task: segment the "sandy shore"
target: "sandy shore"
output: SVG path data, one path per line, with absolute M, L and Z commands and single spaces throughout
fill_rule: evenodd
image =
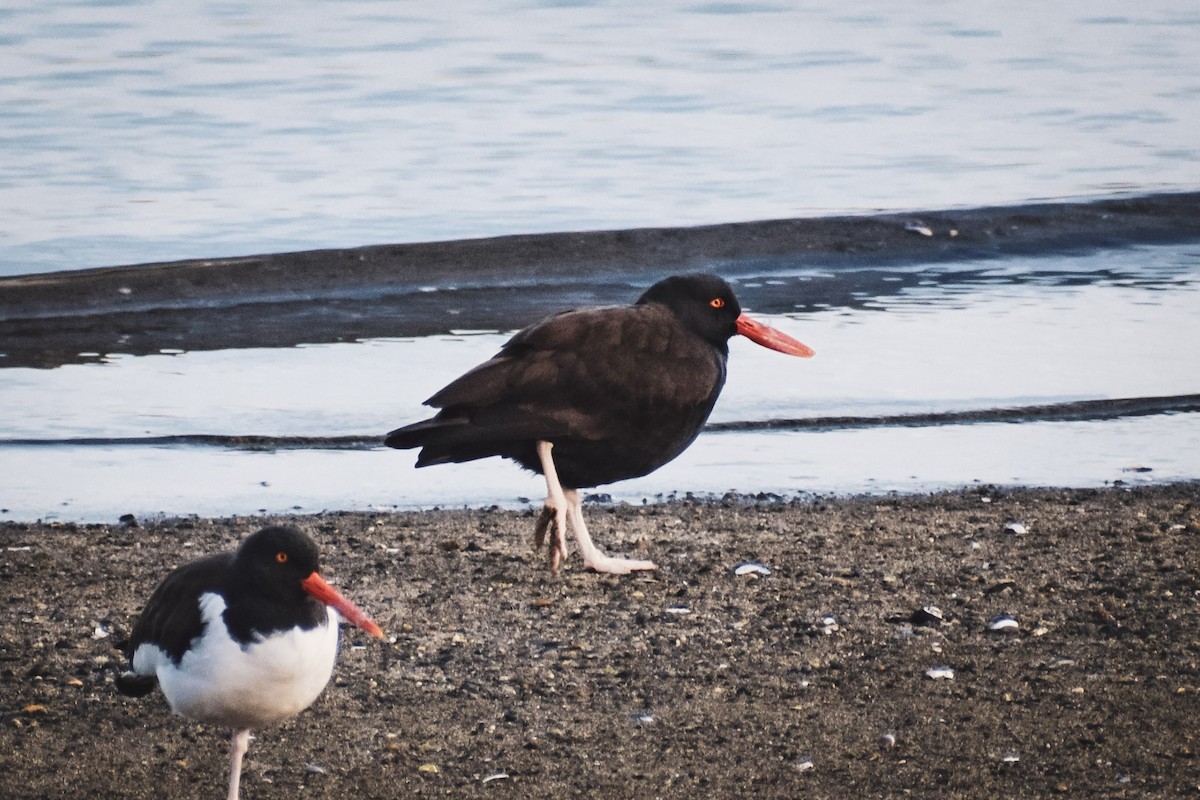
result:
M 346 628 L 336 679 L 312 708 L 281 728 L 260 732 L 247 758 L 242 797 L 807 797 L 1183 797 L 1200 790 L 1200 484 L 1161 487 L 1066 491 L 972 491 L 923 497 L 780 503 L 747 499 L 588 510 L 598 541 L 611 550 L 649 555 L 663 567 L 655 575 L 615 578 L 584 573 L 575 559 L 555 578 L 529 546 L 530 513 L 481 510 L 289 518 L 323 543 L 326 574 L 380 622 L 394 640 L 382 645 Z M 224 796 L 227 733 L 173 718 L 159 695 L 135 701 L 114 693 L 119 647 L 155 582 L 179 561 L 227 547 L 268 520 L 171 520 L 139 526 L 0 524 L 0 574 L 7 597 L 0 634 L 0 797 L 210 798 Z M 769 566 L 768 576 L 736 576 L 732 568 L 747 560 Z M 991 631 L 988 622 L 1001 613 L 1016 617 L 1016 630 Z M 940 607 L 943 622 L 920 624 L 924 606 Z M 953 678 L 929 678 L 934 667 L 949 667 Z M 1009 520 L 1020 520 L 1027 532 L 1005 531 Z

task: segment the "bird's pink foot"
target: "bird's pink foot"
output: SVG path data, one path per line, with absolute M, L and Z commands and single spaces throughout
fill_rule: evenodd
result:
M 551 572 L 556 573 L 567 554 L 565 538 L 565 516 L 558 511 L 553 505 L 547 503 L 543 508 L 535 527 L 534 545 L 536 550 L 546 546 L 548 564 Z
M 650 571 L 658 569 L 657 565 L 651 561 L 606 556 L 598 552 L 590 557 L 585 558 L 585 567 L 600 573 L 624 575 L 637 571 Z
M 535 549 L 541 549 L 545 546 L 546 540 L 546 534 L 554 518 L 554 509 L 549 506 L 544 506 L 538 519 L 535 525 L 534 538 L 534 545 Z

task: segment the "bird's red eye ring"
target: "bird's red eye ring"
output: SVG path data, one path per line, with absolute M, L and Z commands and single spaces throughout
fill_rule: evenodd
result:
M 276 553 L 275 560 L 280 564 L 285 564 L 288 560 L 288 553 L 284 551 L 280 551 Z
M 715 309 L 720 309 L 724 307 L 725 303 L 724 299 L 720 297 L 715 297 L 710 302 L 710 306 Z

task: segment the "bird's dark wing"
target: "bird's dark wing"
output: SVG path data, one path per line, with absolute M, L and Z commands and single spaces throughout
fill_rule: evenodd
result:
M 703 381 L 680 380 L 680 375 L 701 369 L 710 381 L 713 366 L 719 359 L 712 347 L 690 335 L 666 309 L 656 305 L 586 309 L 559 314 L 517 333 L 494 358 L 465 373 L 425 402 L 442 409 L 491 407 L 507 403 L 541 406 L 576 404 L 587 407 L 603 399 L 606 404 L 631 398 L 649 405 L 705 400 L 712 387 Z
M 515 335 L 494 358 L 467 372 L 427 400 L 427 404 L 443 409 L 436 417 L 392 431 L 385 441 L 390 447 L 424 447 L 417 466 L 501 455 L 515 457 L 510 447 L 542 439 L 560 442 L 564 438 L 596 441 L 612 435 L 631 418 L 646 419 L 646 409 L 689 409 L 710 405 L 724 378 L 724 358 L 708 344 L 689 334 L 669 311 L 656 305 L 585 309 L 556 315 Z
M 599 308 L 564 312 L 552 316 L 517 333 L 505 343 L 497 355 L 460 376 L 427 400 L 424 404 L 438 408 L 489 406 L 552 389 L 562 376 L 557 370 L 562 354 L 584 347 L 591 331 L 602 323 L 607 315 L 623 315 L 629 308 Z
M 232 553 L 221 553 L 184 564 L 172 571 L 156 588 L 136 622 L 126 650 L 126 655 L 131 661 L 134 653 L 141 644 L 148 643 L 158 646 L 177 664 L 194 640 L 203 632 L 199 601 L 202 594 L 219 589 L 222 574 L 234 557 Z

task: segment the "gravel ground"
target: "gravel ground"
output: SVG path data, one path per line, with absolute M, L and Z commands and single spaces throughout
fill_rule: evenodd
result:
M 345 626 L 336 678 L 313 707 L 282 727 L 259 732 L 246 760 L 243 798 L 550 797 L 828 798 L 917 797 L 1184 797 L 1200 792 L 1200 483 L 1093 490 L 976 490 L 927 496 L 782 501 L 750 498 L 587 509 L 600 546 L 657 559 L 659 573 L 619 578 L 585 573 L 574 558 L 554 577 L 530 546 L 533 513 L 490 510 L 155 521 L 135 526 L 0 523 L 0 576 L 8 598 L 0 627 L 0 797 L 213 798 L 225 793 L 228 732 L 174 718 L 159 694 L 135 701 L 114 692 L 119 649 L 156 581 L 182 560 L 226 548 L 268 522 L 289 522 L 311 532 L 322 545 L 325 575 L 382 624 L 392 640 L 380 644 Z M 735 575 L 734 567 L 749 560 L 769 567 L 770 575 Z M 1005 613 L 1018 627 L 993 632 L 989 623 Z

